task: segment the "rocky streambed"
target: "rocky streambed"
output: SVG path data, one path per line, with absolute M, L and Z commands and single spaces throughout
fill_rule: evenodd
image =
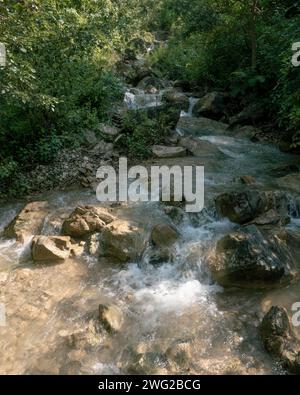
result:
M 299 264 L 300 232 L 299 157 L 280 152 L 276 147 L 262 142 L 253 142 L 256 132 L 252 127 L 231 129 L 216 116 L 220 103 L 214 96 L 204 103 L 180 93 L 169 93 L 166 100 L 182 112 L 176 128 L 161 146 L 153 148 L 154 158 L 142 164 L 148 167 L 152 165 L 205 165 L 205 209 L 199 214 L 186 214 L 183 204 L 163 203 L 98 204 L 93 187 L 41 194 L 30 201 L 3 204 L 0 209 L 1 240 L 0 245 L 0 302 L 5 312 L 6 323 L 0 327 L 0 372 L 7 374 L 102 374 L 109 373 L 182 374 L 274 374 L 299 373 L 299 328 L 291 324 L 294 303 L 300 302 Z M 136 109 L 162 107 L 163 95 L 142 86 L 126 95 L 127 105 Z M 91 177 L 86 186 L 94 186 L 93 169 L 86 168 Z M 106 127 L 106 132 L 118 139 L 117 129 Z M 206 109 L 213 104 L 213 114 Z

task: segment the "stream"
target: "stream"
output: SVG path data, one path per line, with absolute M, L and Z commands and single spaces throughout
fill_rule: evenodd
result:
M 156 266 L 149 264 L 147 251 L 139 261 L 120 265 L 113 264 L 107 259 L 99 259 L 86 254 L 76 258 L 71 258 L 61 265 L 33 265 L 30 255 L 30 239 L 21 247 L 13 240 L 0 239 L 0 303 L 5 306 L 6 326 L 0 326 L 0 374 L 126 374 L 130 373 L 163 374 L 286 374 L 265 351 L 260 340 L 258 327 L 264 314 L 273 303 L 286 307 L 290 315 L 292 304 L 300 301 L 300 284 L 296 283 L 285 288 L 270 290 L 225 289 L 213 283 L 205 266 L 206 255 L 220 238 L 235 228 L 234 224 L 225 219 L 219 220 L 214 209 L 214 197 L 222 192 L 235 190 L 240 184 L 240 176 L 253 176 L 261 190 L 284 190 L 272 173 L 272 168 L 287 165 L 300 165 L 300 157 L 283 153 L 272 145 L 252 142 L 245 138 L 238 138 L 214 128 L 204 128 L 198 119 L 192 117 L 192 109 L 197 99 L 190 98 L 190 110 L 182 113 L 176 130 L 180 136 L 191 136 L 209 144 L 210 149 L 197 155 L 169 160 L 155 160 L 150 163 L 205 165 L 205 208 L 202 213 L 187 215 L 179 226 L 181 237 L 176 246 L 175 260 Z M 100 205 L 93 191 L 83 189 L 64 192 L 52 192 L 39 196 L 34 200 L 47 200 L 51 209 L 44 223 L 42 235 L 60 235 L 62 221 L 80 204 Z M 147 230 L 166 216 L 160 203 L 134 203 L 116 207 L 117 217 L 133 219 Z M 117 304 L 125 317 L 121 332 L 112 336 L 97 326 L 95 316 L 99 303 Z M 146 95 L 143 91 L 128 92 L 124 95 L 127 106 L 136 109 L 160 104 L 162 93 Z M 0 232 L 10 222 L 22 207 L 23 203 L 8 203 L 0 206 Z M 300 214 L 292 204 L 297 194 L 291 189 L 285 189 L 290 195 L 292 220 L 288 227 L 300 233 Z M 300 328 L 295 331 L 300 339 Z

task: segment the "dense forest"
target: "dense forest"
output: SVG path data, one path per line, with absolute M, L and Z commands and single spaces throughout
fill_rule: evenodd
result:
M 151 44 L 159 32 L 168 45 L 158 45 L 146 57 L 146 63 L 159 78 L 185 81 L 191 90 L 205 93 L 212 90 L 225 92 L 230 101 L 229 116 L 247 108 L 253 120 L 268 133 L 277 133 L 287 149 L 297 152 L 300 142 L 300 69 L 291 64 L 293 43 L 300 42 L 300 3 L 294 0 L 123 0 L 2 0 L 0 4 L 0 42 L 5 43 L 7 54 L 7 65 L 0 68 L 0 183 L 2 191 L 18 194 L 26 192 L 26 172 L 39 164 L 50 163 L 62 148 L 81 145 L 83 131 L 88 130 L 98 131 L 100 122 L 110 122 L 110 109 L 124 97 L 124 73 L 120 72 L 123 61 Z M 134 143 L 141 139 L 131 139 L 128 145 L 131 153 L 135 150 Z M 153 143 L 161 135 L 154 132 Z

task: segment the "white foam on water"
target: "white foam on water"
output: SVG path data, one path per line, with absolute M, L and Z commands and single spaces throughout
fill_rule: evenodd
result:
M 196 104 L 199 100 L 199 98 L 190 97 L 189 100 L 189 108 L 187 112 L 182 110 L 180 116 L 183 117 L 192 117 L 193 115 L 193 110 Z
M 108 364 L 97 362 L 92 367 L 94 374 L 105 375 L 120 374 L 120 370 L 113 364 Z

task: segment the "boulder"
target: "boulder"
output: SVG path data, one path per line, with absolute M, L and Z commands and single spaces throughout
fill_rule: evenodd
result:
M 120 133 L 120 129 L 114 126 L 105 124 L 100 124 L 100 126 L 99 128 L 101 133 L 105 135 L 105 136 L 114 137 L 118 136 Z
M 152 152 L 155 157 L 160 158 L 170 158 L 183 157 L 187 155 L 186 149 L 182 147 L 172 147 L 157 145 L 156 145 L 152 147 Z
M 219 240 L 215 249 L 210 255 L 208 259 L 209 266 L 213 277 L 216 282 L 223 286 L 235 286 L 245 288 L 266 288 L 289 283 L 295 276 L 294 266 L 295 266 L 293 258 L 285 241 L 280 238 L 280 233 L 270 232 L 262 232 L 254 225 L 249 225 L 237 231 L 233 232 Z
M 103 251 L 104 256 L 113 258 L 120 262 L 126 262 L 138 259 L 144 251 L 147 241 L 147 237 L 145 237 L 145 233 L 138 224 L 130 222 L 126 220 L 115 220 L 106 227 L 102 235 Z
M 151 234 L 151 240 L 154 245 L 161 248 L 168 247 L 172 246 L 179 238 L 180 236 L 178 232 L 175 228 L 168 224 L 158 224 L 153 227 Z
M 48 203 L 44 201 L 38 201 L 29 203 L 24 207 L 14 219 L 4 230 L 3 236 L 7 238 L 16 238 L 19 243 L 24 243 L 26 239 L 35 234 L 39 234 L 41 232 L 44 222 L 45 218 L 49 212 L 48 207 Z
M 262 321 L 260 330 L 263 343 L 266 350 L 283 365 L 282 366 L 294 374 L 300 374 L 300 343 L 295 334 L 292 328 L 286 309 L 278 306 L 272 306 L 269 311 L 264 317 Z
M 224 114 L 225 108 L 225 95 L 219 92 L 212 92 L 207 94 L 203 97 L 196 103 L 193 109 L 193 115 L 197 117 L 205 117 L 217 120 L 221 119 Z
M 88 206 L 78 206 L 72 213 L 63 223 L 62 232 L 64 234 L 75 238 L 79 238 L 84 237 L 93 233 L 101 232 L 105 227 L 106 225 L 115 220 L 115 217 L 106 209 L 100 207 Z
M 116 333 L 120 331 L 122 327 L 124 319 L 121 311 L 117 306 L 110 304 L 100 304 L 99 307 L 99 318 L 100 322 L 105 328 L 108 332 L 112 333 Z
M 183 93 L 179 92 L 175 89 L 169 89 L 164 92 L 162 99 L 163 101 L 172 105 L 182 110 L 187 111 L 188 111 L 189 107 L 189 98 L 185 95 Z
M 256 218 L 272 209 L 276 211 L 279 216 L 283 218 L 283 222 L 285 222 L 288 215 L 288 200 L 286 195 L 281 192 L 265 192 L 254 189 L 241 190 L 241 191 L 226 193 L 220 195 L 216 197 L 215 202 L 218 214 L 222 217 L 227 217 L 231 221 L 240 224 L 244 224 L 254 220 Z
M 63 261 L 69 258 L 71 247 L 70 236 L 36 236 L 33 238 L 31 250 L 32 252 L 32 257 L 35 262 L 42 262 Z
M 203 158 L 204 157 L 211 157 L 209 156 L 218 157 L 224 157 L 224 154 L 220 151 L 216 145 L 211 143 L 207 141 L 201 140 L 195 137 L 189 136 L 187 137 L 181 138 L 179 141 L 180 146 L 184 147 L 188 152 L 194 156 Z
M 241 112 L 234 116 L 230 118 L 229 122 L 231 126 L 231 127 L 237 125 L 255 125 L 255 123 L 261 119 L 263 119 L 265 115 L 264 109 L 262 108 L 260 104 L 255 103 L 248 106 L 244 108 Z

